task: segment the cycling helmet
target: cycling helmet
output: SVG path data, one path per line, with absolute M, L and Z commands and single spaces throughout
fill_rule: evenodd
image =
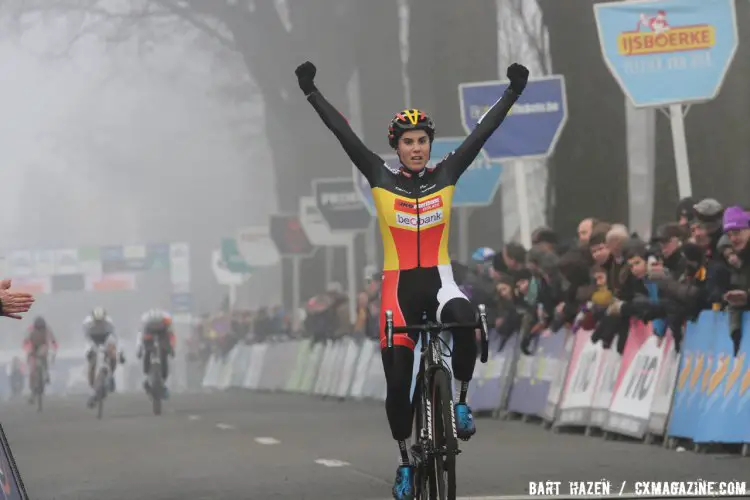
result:
M 389 125 L 388 134 L 389 145 L 395 150 L 399 139 L 404 132 L 410 130 L 422 130 L 426 131 L 429 137 L 430 141 L 434 141 L 435 127 L 433 120 L 424 111 L 414 109 L 406 109 L 396 114 Z
M 38 330 L 42 330 L 46 328 L 47 324 L 46 325 L 46 321 L 43 317 L 39 316 L 35 318 L 33 323 L 33 327 Z
M 102 321 L 106 319 L 107 315 L 107 314 L 104 308 L 98 307 L 92 311 L 91 316 L 94 321 Z

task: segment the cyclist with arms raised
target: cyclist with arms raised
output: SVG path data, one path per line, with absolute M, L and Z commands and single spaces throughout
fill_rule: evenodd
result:
M 503 95 L 481 118 L 477 126 L 461 145 L 433 167 L 427 167 L 435 134 L 434 123 L 426 113 L 417 109 L 407 109 L 395 115 L 388 129 L 389 144 L 396 152 L 402 165 L 393 170 L 377 155 L 368 149 L 352 130 L 347 121 L 320 93 L 314 83 L 317 68 L 310 62 L 305 62 L 296 69 L 299 86 L 326 125 L 335 135 L 354 164 L 370 183 L 377 211 L 384 247 L 380 342 L 387 385 L 386 411 L 393 438 L 398 442 L 400 453 L 393 494 L 397 500 L 414 498 L 413 469 L 409 456 L 411 425 L 410 391 L 417 335 L 396 334 L 393 339 L 394 349 L 385 349 L 384 315 L 386 310 L 393 310 L 395 327 L 422 323 L 422 313 L 427 312 L 428 319 L 443 322 L 470 323 L 476 321 L 476 312 L 454 281 L 448 249 L 448 238 L 452 198 L 456 183 L 474 160 L 487 140 L 499 126 L 526 86 L 529 70 L 518 64 L 511 65 L 506 72 L 511 84 Z M 477 355 L 474 331 L 455 331 L 452 365 L 459 392 L 455 408 L 458 437 L 467 441 L 475 432 L 472 414 L 465 400 Z

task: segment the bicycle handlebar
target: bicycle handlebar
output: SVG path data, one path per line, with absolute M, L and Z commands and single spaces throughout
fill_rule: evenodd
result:
M 455 329 L 480 329 L 481 333 L 481 339 L 480 344 L 481 350 L 480 361 L 485 364 L 488 359 L 488 326 L 487 321 L 486 308 L 484 304 L 479 304 L 478 308 L 479 312 L 479 317 L 477 321 L 472 323 L 430 323 L 395 327 L 393 323 L 393 310 L 385 310 L 386 324 L 387 349 L 393 348 L 393 335 L 396 333 L 404 333 L 439 332 Z

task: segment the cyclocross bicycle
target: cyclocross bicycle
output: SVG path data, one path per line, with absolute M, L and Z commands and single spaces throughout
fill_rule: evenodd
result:
M 452 373 L 443 358 L 453 353 L 443 353 L 443 346 L 448 349 L 448 345 L 439 335 L 445 331 L 461 329 L 481 329 L 481 362 L 486 364 L 488 357 L 488 333 L 486 309 L 482 303 L 478 308 L 480 317 L 476 323 L 437 323 L 426 321 L 426 314 L 422 313 L 424 324 L 401 327 L 394 327 L 392 310 L 386 310 L 387 349 L 393 348 L 393 334 L 398 333 L 419 333 L 421 341 L 420 363 L 412 403 L 415 443 L 411 450 L 416 469 L 415 480 L 416 500 L 456 500 L 456 474 L 455 467 L 456 457 L 459 453 L 452 390 Z

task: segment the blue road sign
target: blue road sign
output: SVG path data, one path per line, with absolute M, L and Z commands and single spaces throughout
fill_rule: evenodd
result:
M 651 0 L 640 1 L 603 3 L 594 5 L 601 49 L 606 63 L 623 91 L 636 107 L 666 106 L 672 104 L 712 100 L 718 93 L 738 47 L 735 0 Z
M 492 161 L 511 159 L 542 159 L 551 155 L 567 120 L 567 106 L 564 77 L 560 74 L 530 79 L 523 94 L 514 105 L 504 122 L 485 144 L 484 149 Z M 498 81 L 463 83 L 459 85 L 459 94 L 462 124 L 467 134 L 473 130 L 483 116 L 502 95 L 510 83 L 506 81 Z
M 476 159 L 465 173 L 460 178 L 453 195 L 453 207 L 487 206 L 491 204 L 501 183 L 502 165 L 498 163 L 492 163 L 484 151 L 481 151 Z M 434 139 L 431 151 L 430 162 L 434 164 L 440 161 L 462 143 L 465 137 L 444 137 Z M 372 215 L 375 215 L 375 207 L 368 180 L 354 167 L 355 185 L 358 193 Z M 399 165 L 398 157 L 394 154 L 380 155 L 388 165 L 397 169 Z

